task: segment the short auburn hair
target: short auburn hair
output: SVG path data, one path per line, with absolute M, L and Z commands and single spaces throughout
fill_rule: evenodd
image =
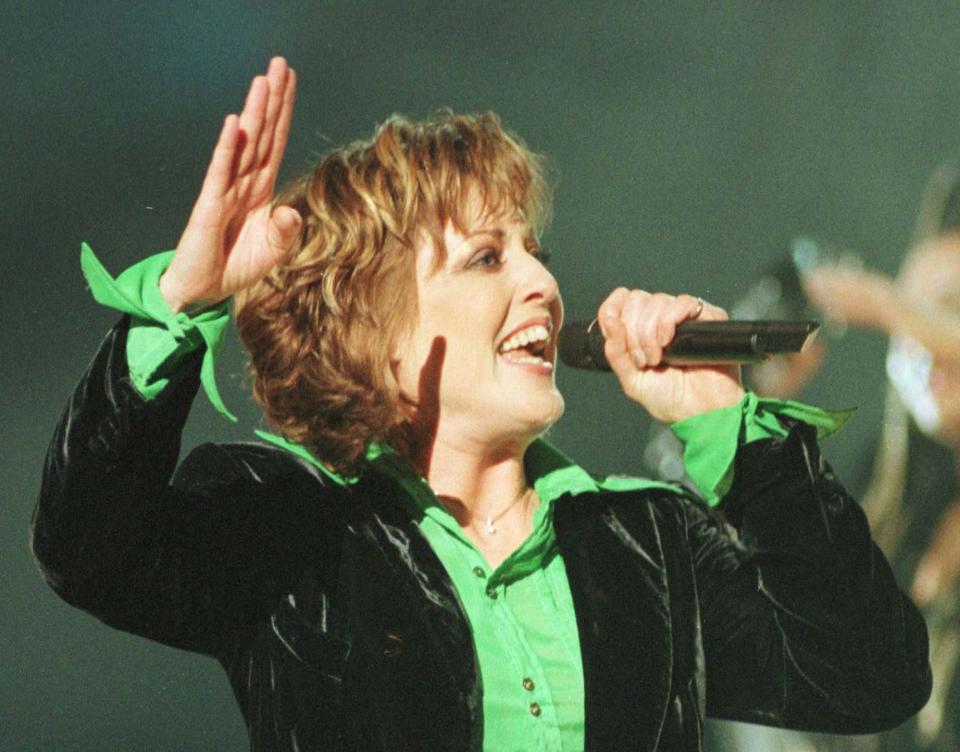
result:
M 379 127 L 371 138 L 330 152 L 278 195 L 275 204 L 293 206 L 304 220 L 297 250 L 266 277 L 236 296 L 236 321 L 241 338 L 249 351 L 254 393 L 274 431 L 305 447 L 331 467 L 342 472 L 356 471 L 370 442 L 385 442 L 406 453 L 405 413 L 390 362 L 391 346 L 412 329 L 418 312 L 416 296 L 416 247 L 426 237 L 432 239 L 440 263 L 446 255 L 441 236 L 448 221 L 465 230 L 467 200 L 476 191 L 488 213 L 518 210 L 538 235 L 549 218 L 551 200 L 544 159 L 503 128 L 497 114 L 459 115 L 443 110 L 421 121 L 394 115 Z

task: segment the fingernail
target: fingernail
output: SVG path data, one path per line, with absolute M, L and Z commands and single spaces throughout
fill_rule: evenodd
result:
M 647 362 L 646 357 L 642 349 L 639 348 L 631 350 L 631 355 L 633 359 L 635 365 L 638 369 L 642 369 L 646 367 Z

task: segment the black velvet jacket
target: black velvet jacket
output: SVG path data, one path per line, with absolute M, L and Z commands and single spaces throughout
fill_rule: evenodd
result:
M 198 383 L 196 361 L 157 399 L 145 402 L 127 379 L 124 322 L 111 332 L 68 404 L 50 447 L 33 529 L 33 549 L 50 584 L 63 598 L 113 626 L 175 646 L 216 656 L 226 670 L 247 723 L 253 750 L 473 750 L 482 745 L 482 690 L 468 621 L 449 577 L 389 480 L 371 472 L 349 490 L 334 486 L 309 465 L 283 451 L 254 444 L 202 445 L 175 471 L 180 432 Z M 691 498 L 656 490 L 564 496 L 555 505 L 556 539 L 567 568 L 581 642 L 585 687 L 586 750 L 700 750 L 704 715 L 833 732 L 864 732 L 892 727 L 922 707 L 931 689 L 925 626 L 915 609 L 897 588 L 886 562 L 871 542 L 863 515 L 822 461 L 810 428 L 797 424 L 786 439 L 754 442 L 739 452 L 734 485 L 722 505 L 726 522 Z

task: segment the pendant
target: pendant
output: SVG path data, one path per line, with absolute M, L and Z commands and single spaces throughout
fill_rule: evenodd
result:
M 485 529 L 488 534 L 495 534 L 496 530 L 493 524 L 493 519 L 491 516 L 487 516 L 485 523 Z

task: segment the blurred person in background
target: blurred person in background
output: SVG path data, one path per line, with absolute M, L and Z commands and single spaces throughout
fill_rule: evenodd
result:
M 912 250 L 906 257 L 897 280 L 850 263 L 817 263 L 805 271 L 802 281 L 793 263 L 784 260 L 759 279 L 731 312 L 735 318 L 809 318 L 821 313 L 843 325 L 873 329 L 891 336 L 886 365 L 888 381 L 884 418 L 878 443 L 870 448 L 863 482 L 851 479 L 855 493 L 861 497 L 875 537 L 891 561 L 899 582 L 922 608 L 930 629 L 934 686 L 932 698 L 917 717 L 895 731 L 869 737 L 826 737 L 739 724 L 707 723 L 707 735 L 717 749 L 765 752 L 911 752 L 954 752 L 960 748 L 960 679 L 957 675 L 960 635 L 957 621 L 960 562 L 960 483 L 957 478 L 960 448 L 960 162 L 945 164 L 932 175 L 920 211 Z M 778 356 L 745 370 L 745 380 L 761 395 L 795 398 L 820 368 L 825 350 L 822 337 L 816 349 L 792 356 Z
M 883 425 L 878 443 L 870 448 L 863 480 L 852 479 L 854 493 L 862 498 L 875 538 L 891 560 L 899 582 L 923 609 L 931 630 L 931 660 L 934 670 L 934 690 L 930 702 L 913 720 L 893 732 L 867 737 L 827 737 L 740 724 L 707 722 L 707 738 L 717 749 L 774 752 L 905 751 L 942 752 L 960 750 L 960 678 L 957 674 L 960 640 L 958 599 L 960 572 L 960 336 L 960 161 L 942 165 L 930 179 L 920 210 L 913 245 L 896 280 L 856 263 L 823 263 L 823 257 L 798 273 L 795 254 L 774 264 L 730 310 L 734 319 L 803 319 L 825 314 L 829 323 L 877 330 L 891 336 L 886 365 L 888 384 Z M 745 369 L 744 380 L 760 395 L 788 399 L 798 397 L 823 364 L 827 344 L 822 336 L 802 353 L 774 357 Z M 683 466 L 671 461 L 667 440 L 658 434 L 645 453 L 668 475 Z
M 859 741 L 862 750 L 942 752 L 960 750 L 960 678 L 956 672 L 960 650 L 960 624 L 958 620 L 958 574 L 960 570 L 960 484 L 957 477 L 960 454 L 960 164 L 953 162 L 938 169 L 930 180 L 920 212 L 914 245 L 895 280 L 877 272 L 845 266 L 818 267 L 805 276 L 805 292 L 831 318 L 891 335 L 886 367 L 889 383 L 881 436 L 874 452 L 871 477 L 862 498 L 875 538 L 890 559 L 899 582 L 923 610 L 931 633 L 931 661 L 934 672 L 934 693 L 922 712 L 896 731 Z

